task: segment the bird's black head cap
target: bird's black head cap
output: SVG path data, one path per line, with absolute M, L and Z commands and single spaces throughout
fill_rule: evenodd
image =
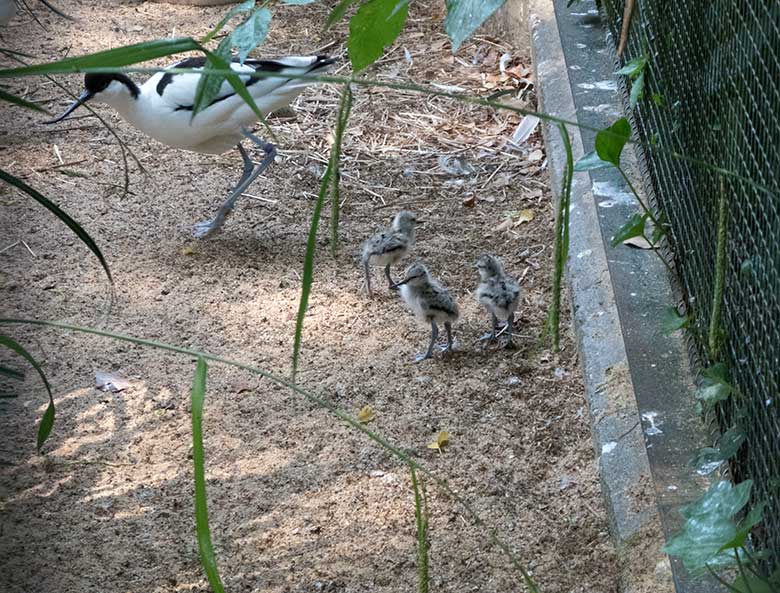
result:
M 140 91 L 136 84 L 127 76 L 121 73 L 86 73 L 84 80 L 85 89 L 92 95 L 98 94 L 106 89 L 113 81 L 117 81 L 126 86 L 131 95 L 136 98 Z

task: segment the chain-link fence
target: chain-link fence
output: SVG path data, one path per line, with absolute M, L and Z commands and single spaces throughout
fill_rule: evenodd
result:
M 747 437 L 731 467 L 735 480 L 753 479 L 754 501 L 767 500 L 763 526 L 754 533 L 757 546 L 770 550 L 770 563 L 780 568 L 780 323 L 780 69 L 780 0 L 636 0 L 624 61 L 647 55 L 644 97 L 633 112 L 633 123 L 641 142 L 656 148 L 640 151 L 649 192 L 671 225 L 670 243 L 694 320 L 692 330 L 701 362 L 711 362 L 707 345 L 714 287 L 719 196 L 725 191 L 728 203 L 727 266 L 722 318 L 721 357 L 728 367 L 735 393 L 718 414 L 723 432 L 738 423 Z M 624 0 L 604 0 L 603 10 L 617 45 L 623 20 Z M 723 176 L 701 164 L 706 163 L 734 172 L 738 177 Z

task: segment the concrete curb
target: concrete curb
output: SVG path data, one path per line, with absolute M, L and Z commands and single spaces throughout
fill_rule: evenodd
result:
M 573 312 L 602 487 L 621 563 L 622 593 L 713 593 L 722 590 L 714 581 L 692 579 L 676 559 L 672 561 L 660 550 L 666 539 L 680 530 L 680 507 L 699 497 L 708 484 L 687 465 L 696 450 L 707 443 L 705 429 L 695 411 L 693 389 L 686 348 L 681 337 L 662 335 L 659 320 L 665 307 L 676 302 L 664 265 L 648 251 L 609 247 L 610 238 L 637 207 L 616 170 L 574 174 L 572 191 L 570 252 L 567 267 Z M 528 10 L 540 111 L 601 130 L 623 114 L 609 43 L 605 43 L 601 22 L 592 0 L 584 0 L 569 10 L 565 0 L 528 0 Z M 553 190 L 559 194 L 567 156 L 556 124 L 545 123 L 543 127 Z M 584 146 L 592 147 L 595 131 L 568 125 L 575 161 L 584 154 Z M 625 151 L 624 166 L 640 189 L 635 156 L 630 148 Z

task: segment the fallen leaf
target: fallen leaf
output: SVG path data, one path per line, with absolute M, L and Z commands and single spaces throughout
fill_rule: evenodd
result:
M 449 444 L 450 440 L 450 434 L 446 431 L 440 431 L 437 436 L 436 441 L 428 444 L 427 447 L 431 449 L 438 450 L 442 450 L 445 446 Z
M 623 244 L 632 247 L 640 249 L 652 249 L 656 248 L 648 240 L 640 236 L 635 237 L 623 241 Z
M 537 162 L 541 160 L 542 159 L 544 155 L 542 150 L 538 149 L 537 149 L 532 152 L 527 157 L 530 162 Z
M 370 422 L 375 419 L 375 414 L 370 406 L 366 405 L 359 411 L 357 416 L 359 421 L 365 424 Z
M 475 194 L 471 194 L 470 196 L 462 200 L 462 205 L 467 208 L 473 208 L 476 204 L 477 200 Z
M 530 209 L 524 209 L 519 212 L 515 226 L 523 223 L 532 221 L 535 216 L 534 210 Z
M 193 255 L 197 253 L 194 247 L 190 246 L 185 246 L 180 249 L 180 254 L 186 256 Z
M 514 224 L 514 222 L 510 216 L 500 224 L 494 228 L 494 232 L 502 232 L 511 229 Z

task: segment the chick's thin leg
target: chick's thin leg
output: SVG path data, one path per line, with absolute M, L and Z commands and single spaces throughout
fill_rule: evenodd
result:
M 390 272 L 390 264 L 389 264 L 385 266 L 384 271 L 386 277 L 388 281 L 390 290 L 398 290 L 398 288 L 392 278 Z
M 421 354 L 416 356 L 415 362 L 420 362 L 427 359 L 432 357 L 433 349 L 438 336 L 438 328 L 435 320 L 431 319 L 431 338 L 427 352 L 423 355 Z
M 369 263 L 367 259 L 363 263 L 365 280 L 368 294 L 369 298 L 373 298 L 373 295 L 371 285 L 371 279 L 370 274 Z

